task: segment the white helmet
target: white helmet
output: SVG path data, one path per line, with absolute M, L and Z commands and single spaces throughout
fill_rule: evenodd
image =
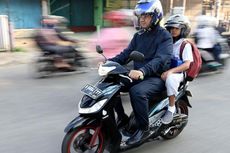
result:
M 160 0 L 139 0 L 135 8 L 134 13 L 134 14 L 137 18 L 136 21 L 135 19 L 136 23 L 134 22 L 134 26 L 140 26 L 139 23 L 139 18 L 141 15 L 148 14 L 152 16 L 151 26 L 155 26 L 156 25 L 160 22 L 163 17 L 163 11 L 162 6 Z
M 183 15 L 179 14 L 175 14 L 175 15 L 170 16 L 166 22 L 165 24 L 165 28 L 168 30 L 170 30 L 171 26 L 172 27 L 180 28 L 181 30 L 181 35 L 179 35 L 183 38 L 186 38 L 189 34 L 191 30 L 190 23 L 187 17 Z

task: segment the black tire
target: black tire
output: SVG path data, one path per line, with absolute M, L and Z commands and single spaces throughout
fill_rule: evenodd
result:
M 98 126 L 94 125 L 88 125 L 86 126 L 78 127 L 67 133 L 64 138 L 62 144 L 62 153 L 81 153 L 89 151 L 89 152 L 91 151 L 95 153 L 103 153 L 105 145 L 105 138 L 103 134 L 100 129 L 98 135 L 97 134 L 94 143 L 93 141 L 93 146 L 90 150 L 89 148 L 89 144 L 92 138 L 94 133 Z
M 75 54 L 74 61 L 74 65 L 77 67 L 87 67 L 88 65 L 88 64 L 85 57 L 82 55 L 80 54 L 82 53 L 78 53 L 81 51 L 77 51 Z
M 172 139 L 178 136 L 182 131 L 187 124 L 188 121 L 187 118 L 189 114 L 188 107 L 185 101 L 181 99 L 180 99 L 178 103 L 178 106 L 179 110 L 177 110 L 177 114 L 178 113 L 183 116 L 184 116 L 182 120 L 183 120 L 183 122 L 181 126 L 177 127 L 174 128 L 174 127 L 167 132 L 167 134 L 161 134 L 161 137 L 165 139 Z M 169 127 L 166 128 L 170 128 L 170 126 L 174 126 L 175 125 L 169 125 Z
M 31 69 L 33 69 L 32 72 L 32 76 L 35 78 L 44 78 L 49 76 L 51 72 L 52 71 L 47 70 L 47 66 L 48 68 L 51 64 L 51 62 L 47 61 L 42 61 L 36 60 L 38 61 L 34 61 L 31 65 Z
M 126 132 L 127 131 L 129 131 L 129 133 L 134 133 L 136 131 L 137 127 L 136 121 L 135 118 L 134 113 L 132 112 L 129 117 L 129 121 L 128 124 L 125 125 Z

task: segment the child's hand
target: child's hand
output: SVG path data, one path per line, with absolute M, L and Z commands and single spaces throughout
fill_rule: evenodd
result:
M 169 70 L 167 71 L 162 73 L 161 78 L 161 79 L 165 81 L 169 75 L 173 73 L 173 72 Z

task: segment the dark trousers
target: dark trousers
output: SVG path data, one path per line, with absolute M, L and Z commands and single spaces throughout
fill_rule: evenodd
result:
M 149 122 L 148 117 L 149 107 L 148 109 L 149 104 L 147 103 L 152 100 L 155 95 L 165 90 L 165 85 L 163 80 L 162 80 L 158 77 L 149 77 L 147 78 L 146 78 L 142 81 L 136 81 L 131 84 L 128 87 L 128 89 L 130 96 L 131 103 L 135 117 L 137 125 L 138 128 L 144 130 L 148 128 Z M 124 110 L 122 104 L 120 99 L 120 103 L 118 100 L 116 105 L 115 110 L 117 113 L 119 118 L 119 115 L 124 114 Z
M 213 52 L 214 57 L 216 61 L 220 62 L 220 57 L 219 57 L 221 53 L 222 49 L 221 50 L 221 46 L 218 42 L 218 44 L 214 45 Z
M 219 62 L 220 62 L 220 57 L 219 57 L 221 53 L 222 49 L 221 50 L 221 46 L 219 43 L 213 46 L 215 47 L 212 48 L 205 48 L 203 49 L 211 53 L 216 61 Z
M 67 46 L 53 45 L 41 45 L 40 47 L 43 51 L 47 51 L 52 54 L 57 54 L 61 56 L 64 56 L 65 53 L 74 53 L 75 51 L 75 49 L 71 46 Z

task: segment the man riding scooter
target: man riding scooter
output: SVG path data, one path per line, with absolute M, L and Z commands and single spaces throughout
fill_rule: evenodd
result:
M 142 142 L 140 141 L 149 134 L 148 106 L 148 102 L 152 100 L 153 97 L 162 92 L 165 88 L 164 81 L 160 77 L 161 73 L 169 68 L 168 62 L 171 58 L 173 41 L 171 36 L 168 31 L 160 26 L 159 23 L 163 16 L 163 12 L 161 2 L 158 0 L 140 0 L 136 6 L 134 11 L 135 15 L 138 19 L 138 25 L 140 26 L 140 30 L 134 36 L 127 48 L 123 50 L 120 54 L 108 60 L 110 60 L 121 64 L 125 64 L 128 59 L 131 52 L 134 51 L 138 51 L 144 54 L 145 57 L 144 62 L 134 62 L 134 70 L 130 70 L 129 77 L 135 81 L 128 87 L 129 91 L 131 102 L 135 117 L 137 125 L 137 130 L 133 134 L 127 141 L 127 145 L 134 145 Z M 125 117 L 121 103 L 118 103 L 115 109 L 118 115 Z M 118 116 L 121 121 L 125 120 Z M 142 78 L 142 80 L 139 79 Z
M 47 52 L 52 55 L 54 56 L 54 66 L 59 69 L 64 69 L 72 71 L 74 69 L 69 62 L 66 61 L 66 59 L 72 59 L 75 57 L 76 53 L 74 46 L 76 42 L 72 39 L 63 39 L 64 37 L 58 33 L 55 29 L 58 25 L 64 23 L 62 22 L 66 22 L 65 18 L 56 16 L 44 16 L 41 22 L 42 22 L 43 28 L 39 30 L 35 37 L 35 40 L 37 44 L 42 50 L 43 52 Z

